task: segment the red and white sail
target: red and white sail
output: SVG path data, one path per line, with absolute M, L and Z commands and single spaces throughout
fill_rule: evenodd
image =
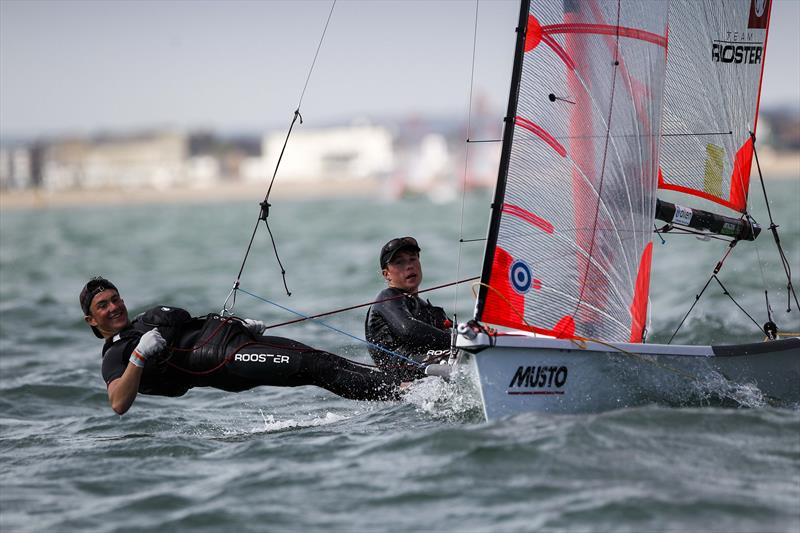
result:
M 524 34 L 518 43 L 500 170 L 475 317 L 484 322 L 563 337 L 586 337 L 612 341 L 640 341 L 645 324 L 649 284 L 651 242 L 658 176 L 659 146 L 667 49 L 667 2 L 636 0 L 561 0 L 524 2 L 519 23 Z
M 753 152 L 751 132 L 755 134 L 771 4 L 770 0 L 671 0 L 669 19 L 669 46 L 664 101 L 663 134 L 659 187 L 701 197 L 741 212 L 746 209 Z

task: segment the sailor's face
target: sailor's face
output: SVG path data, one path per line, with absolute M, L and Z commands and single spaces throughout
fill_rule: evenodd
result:
M 123 300 L 119 295 L 117 291 L 113 289 L 107 289 L 94 297 L 90 306 L 90 314 L 84 318 L 88 324 L 97 328 L 103 336 L 105 338 L 112 336 L 121 330 L 127 325 L 129 321 L 127 309 Z
M 422 281 L 422 270 L 418 252 L 402 250 L 395 254 L 392 260 L 382 272 L 384 277 L 388 282 L 389 287 L 397 288 L 409 293 L 416 293 Z

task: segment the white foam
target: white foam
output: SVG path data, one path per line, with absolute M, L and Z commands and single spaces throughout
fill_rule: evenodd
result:
M 768 403 L 763 393 L 755 383 L 739 383 L 731 381 L 717 372 L 713 372 L 711 376 L 702 386 L 704 390 L 707 394 L 713 394 L 725 399 L 732 400 L 740 405 L 744 407 L 755 408 L 767 406 Z
M 257 426 L 251 429 L 251 433 L 266 433 L 279 431 L 283 431 L 289 429 L 310 427 L 323 426 L 339 422 L 348 418 L 348 417 L 328 412 L 322 417 L 316 416 L 305 420 L 291 418 L 283 420 L 276 419 L 274 415 L 264 413 L 262 409 L 258 409 L 263 419 L 263 427 Z
M 450 419 L 459 418 L 477 412 L 481 412 L 482 407 L 478 393 L 471 381 L 460 376 L 454 376 L 454 378 L 448 381 L 438 377 L 429 377 L 415 381 L 406 390 L 403 400 L 415 406 L 419 411 L 439 417 Z

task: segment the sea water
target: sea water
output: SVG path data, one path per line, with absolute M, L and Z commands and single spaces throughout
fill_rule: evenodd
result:
M 474 390 L 452 386 L 432 378 L 416 384 L 402 403 L 348 402 L 316 387 L 260 388 L 239 394 L 196 388 L 180 399 L 140 396 L 129 413 L 121 417 L 111 412 L 100 373 L 100 346 L 82 320 L 77 295 L 88 276 L 105 275 L 118 285 L 132 314 L 159 303 L 180 306 L 197 315 L 220 310 L 233 284 L 258 215 L 258 198 L 251 202 L 104 206 L 2 212 L 0 246 L 0 531 L 684 531 L 800 532 L 800 410 L 771 408 L 759 400 L 758 390 L 742 388 L 733 407 L 672 408 L 649 406 L 590 415 L 559 416 L 530 414 L 485 423 Z M 422 197 L 391 203 L 368 199 L 275 200 L 268 219 L 292 296 L 287 296 L 266 228 L 261 223 L 242 275 L 242 289 L 236 300 L 235 313 L 272 324 L 371 301 L 382 287 L 376 256 L 383 241 L 402 234 L 420 239 L 425 288 L 479 275 L 491 194 L 475 193 L 460 201 L 439 204 Z M 726 259 L 718 277 L 751 321 L 713 281 L 676 335 L 676 343 L 724 343 L 760 340 L 759 325 L 766 321 L 765 287 L 775 321 L 784 331 L 800 328 L 797 308 L 786 314 L 786 280 L 771 236 L 767 230 L 755 243 L 740 243 Z M 729 244 L 683 236 L 655 237 L 650 339 L 663 342 L 672 335 Z M 270 331 L 365 362 L 363 307 L 321 319 L 324 323 L 306 321 Z M 800 262 L 800 180 L 768 182 L 772 211 L 797 284 Z M 426 293 L 431 301 L 467 319 L 473 304 L 469 284 Z M 770 225 L 763 202 L 754 190 L 753 212 L 763 227 Z

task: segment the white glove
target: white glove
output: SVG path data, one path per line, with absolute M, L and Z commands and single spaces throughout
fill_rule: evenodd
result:
M 147 358 L 160 352 L 166 347 L 166 342 L 156 328 L 145 333 L 140 339 L 129 360 L 133 365 L 144 368 Z
M 261 335 L 266 329 L 266 325 L 261 321 L 253 319 L 244 319 L 244 323 L 247 328 L 252 334 L 257 335 Z

